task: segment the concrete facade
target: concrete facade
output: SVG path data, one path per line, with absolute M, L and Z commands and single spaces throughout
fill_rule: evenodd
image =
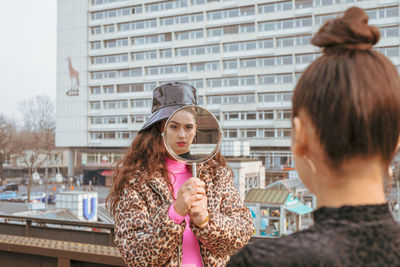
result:
M 228 141 L 239 140 L 249 142 L 251 156 L 262 160 L 267 170 L 276 171 L 293 164 L 290 148 L 291 122 L 291 96 L 297 80 L 311 61 L 320 55 L 319 49 L 310 45 L 311 37 L 325 21 L 339 15 L 347 8 L 355 5 L 365 9 L 370 17 L 370 23 L 379 27 L 382 37 L 376 48 L 389 57 L 395 65 L 399 66 L 399 0 L 300 0 L 279 1 L 261 0 L 182 0 L 178 1 L 126 0 L 58 0 L 57 120 L 56 141 L 57 146 L 75 148 L 83 153 L 82 157 L 94 160 L 105 157 L 109 158 L 107 148 L 115 152 L 127 147 L 150 113 L 152 89 L 166 81 L 176 80 L 188 82 L 198 89 L 200 103 L 213 112 L 219 120 L 224 132 L 224 139 Z

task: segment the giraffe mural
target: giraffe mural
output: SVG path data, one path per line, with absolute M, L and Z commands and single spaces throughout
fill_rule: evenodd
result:
M 69 54 L 67 58 L 68 63 L 68 67 L 70 79 L 70 83 L 71 83 L 70 89 L 68 89 L 66 93 L 68 96 L 79 95 L 79 72 L 75 70 L 72 66 L 71 57 Z

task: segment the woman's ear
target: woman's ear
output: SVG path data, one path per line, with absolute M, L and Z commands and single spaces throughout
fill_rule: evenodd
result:
M 308 142 L 307 137 L 306 128 L 303 121 L 300 117 L 294 117 L 292 121 L 293 122 L 292 131 L 292 152 L 297 156 L 301 157 L 306 153 L 307 149 Z

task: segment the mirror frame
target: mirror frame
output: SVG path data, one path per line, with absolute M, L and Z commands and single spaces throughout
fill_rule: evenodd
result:
M 202 163 L 206 162 L 215 156 L 220 149 L 221 144 L 223 135 L 221 134 L 223 133 L 219 122 L 213 113 L 207 109 L 203 107 L 196 105 L 186 105 L 188 106 L 183 106 L 178 109 L 171 114 L 168 118 L 165 124 L 164 130 L 161 135 L 163 139 L 164 145 L 168 152 L 175 160 L 179 161 L 183 161 L 190 165 L 194 165 L 198 163 Z M 167 126 L 171 118 L 178 112 L 182 110 L 188 108 L 194 108 L 198 109 L 199 108 L 206 111 L 207 113 L 211 114 L 212 117 L 215 121 L 218 127 L 218 140 L 213 150 L 208 156 L 200 158 L 195 160 L 187 159 L 181 157 L 168 145 L 165 132 L 166 132 Z

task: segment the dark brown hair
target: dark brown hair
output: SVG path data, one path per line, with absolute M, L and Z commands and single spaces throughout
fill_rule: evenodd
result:
M 359 156 L 364 157 L 379 155 L 385 164 L 390 164 L 400 132 L 400 81 L 398 72 L 394 65 L 383 54 L 371 49 L 379 40 L 379 32 L 376 27 L 368 25 L 368 17 L 362 9 L 353 7 L 346 10 L 343 17 L 326 22 L 311 40 L 312 44 L 322 48 L 323 55 L 315 60 L 305 71 L 296 86 L 293 97 L 293 117 L 297 116 L 301 110 L 305 111 L 310 117 L 316 128 L 317 134 L 326 153 L 328 163 L 333 167 L 338 167 L 344 160 Z
M 168 176 L 168 172 L 166 166 L 166 159 L 169 155 L 163 143 L 161 132 L 162 124 L 166 121 L 161 121 L 146 129 L 138 133 L 138 134 L 133 140 L 128 151 L 119 162 L 113 176 L 113 183 L 106 200 L 107 207 L 113 215 L 120 199 L 120 196 L 124 188 L 137 171 L 145 170 L 146 174 L 139 177 L 139 184 L 147 183 L 157 173 L 161 175 L 171 190 L 171 195 L 174 196 L 171 182 Z M 219 152 L 214 156 L 213 160 L 209 161 L 205 164 L 211 167 L 211 172 L 213 173 L 217 166 L 226 166 L 225 160 Z

